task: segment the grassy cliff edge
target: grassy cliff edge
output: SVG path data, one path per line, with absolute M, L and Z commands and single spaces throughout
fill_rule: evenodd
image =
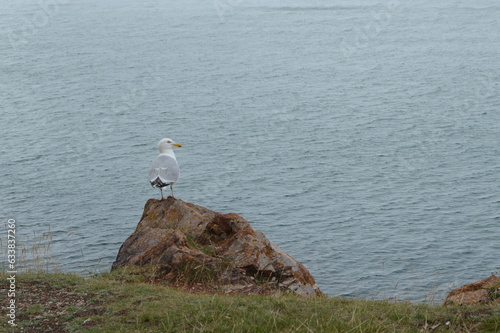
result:
M 188 290 L 181 290 L 162 284 L 151 284 L 139 275 L 118 272 L 89 278 L 69 274 L 17 274 L 16 279 L 16 327 L 14 331 L 7 322 L 6 302 L 8 289 L 7 274 L 0 274 L 2 282 L 0 296 L 2 321 L 0 331 L 5 332 L 173 332 L 398 332 L 500 332 L 500 306 L 438 306 L 397 302 L 356 300 L 325 297 L 308 298 L 286 294 L 280 295 L 233 295 L 192 293 Z

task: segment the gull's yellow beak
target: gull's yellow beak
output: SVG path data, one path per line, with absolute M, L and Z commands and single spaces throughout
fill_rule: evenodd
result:
M 183 146 L 179 143 L 174 143 L 172 145 L 177 147 L 181 147 Z

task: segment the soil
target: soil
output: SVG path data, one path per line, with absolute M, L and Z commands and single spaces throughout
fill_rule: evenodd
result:
M 64 286 L 60 286 L 41 281 L 18 281 L 16 293 L 16 318 L 15 322 L 17 326 L 14 331 L 19 332 L 67 332 L 66 323 L 69 319 L 76 317 L 84 317 L 90 315 L 103 314 L 106 310 L 102 303 L 95 300 L 97 294 L 79 293 L 70 288 L 75 283 L 67 282 Z M 7 295 L 7 289 L 3 285 L 0 289 L 0 294 Z M 89 327 L 98 323 L 89 320 L 85 325 Z M 6 317 L 6 313 L 2 313 L 2 317 Z M 3 307 L 1 313 L 6 311 Z

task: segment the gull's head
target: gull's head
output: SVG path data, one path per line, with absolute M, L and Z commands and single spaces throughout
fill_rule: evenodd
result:
M 163 138 L 165 139 L 160 140 L 158 144 L 158 146 L 160 153 L 164 153 L 165 151 L 170 150 L 175 146 L 176 147 L 182 147 L 182 145 L 173 141 L 174 140 L 167 138 Z

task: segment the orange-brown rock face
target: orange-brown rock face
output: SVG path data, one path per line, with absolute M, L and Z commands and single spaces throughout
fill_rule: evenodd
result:
M 267 239 L 263 233 L 253 229 L 245 219 L 235 213 L 223 214 L 170 197 L 165 200 L 150 199 L 146 204 L 143 215 L 135 231 L 122 245 L 111 269 L 115 269 L 130 265 L 157 265 L 165 275 L 174 273 L 181 268 L 190 267 L 194 269 L 201 266 L 209 267 L 211 272 L 221 284 L 232 285 L 229 290 L 259 290 L 256 281 L 264 281 L 267 286 L 272 285 L 275 290 L 290 290 L 297 294 L 305 296 L 318 296 L 322 295 L 312 276 L 304 266 Z
M 466 305 L 479 304 L 500 303 L 500 278 L 492 274 L 491 276 L 480 281 L 468 284 L 451 291 L 445 300 L 444 305 Z

